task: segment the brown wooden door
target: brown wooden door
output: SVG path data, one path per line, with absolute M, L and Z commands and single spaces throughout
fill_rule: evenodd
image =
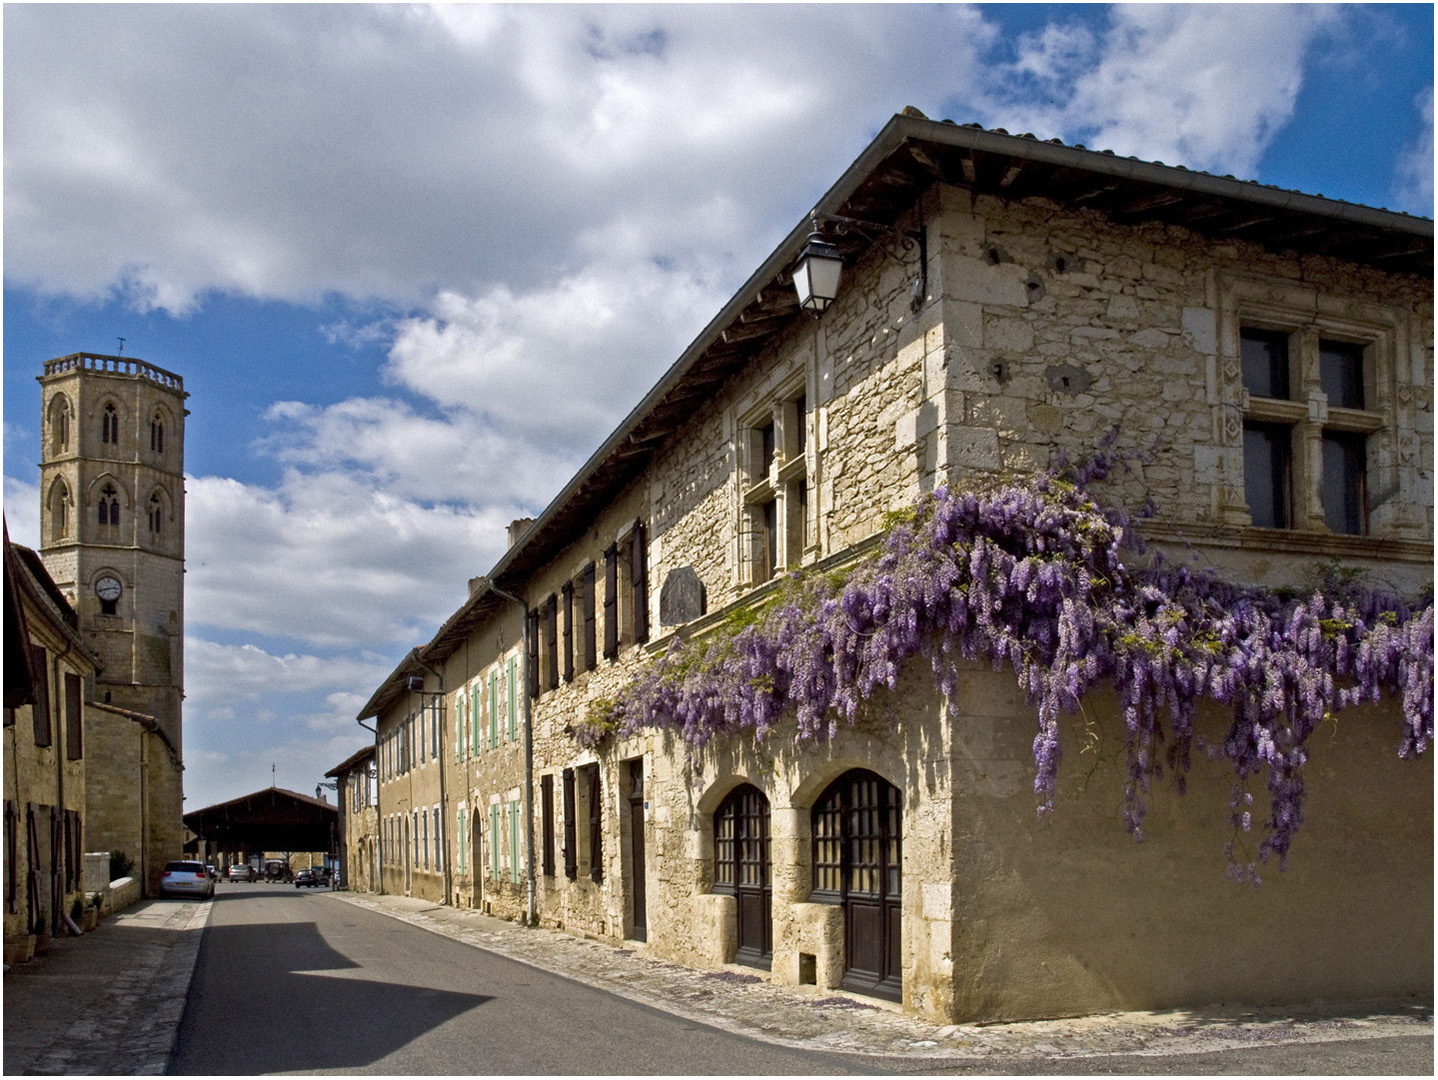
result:
M 901 922 L 901 828 L 902 792 L 881 777 L 866 770 L 852 770 L 831 785 L 814 808 L 815 901 L 839 902 L 844 908 L 846 968 L 842 984 L 845 989 L 898 1001 L 902 993 Z
M 630 762 L 630 794 L 629 798 L 630 816 L 631 874 L 633 905 L 633 926 L 632 939 L 639 941 L 647 941 L 646 877 L 643 769 L 643 759 L 635 759 Z
M 737 916 L 737 948 L 735 962 L 766 969 L 771 967 L 773 947 L 772 914 L 772 871 L 770 849 L 770 809 L 768 799 L 756 788 L 746 783 L 728 796 L 715 816 L 716 857 L 715 874 L 715 891 L 732 893 L 736 896 Z

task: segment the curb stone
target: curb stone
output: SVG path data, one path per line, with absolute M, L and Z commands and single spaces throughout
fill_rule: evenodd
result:
M 775 984 L 763 973 L 732 965 L 719 971 L 692 969 L 648 955 L 643 944 L 600 941 L 553 930 L 528 928 L 476 912 L 400 896 L 334 892 L 337 899 L 685 1019 L 791 1049 L 915 1060 L 919 1062 L 974 1060 L 1037 1055 L 1054 1059 L 1122 1055 L 1149 1056 L 1206 1053 L 1241 1047 L 1433 1035 L 1432 1002 L 1409 999 L 1271 1007 L 1240 1005 L 1202 1009 L 1115 1013 L 1096 1016 L 990 1024 L 940 1024 L 897 1011 L 896 1007 L 840 992 Z

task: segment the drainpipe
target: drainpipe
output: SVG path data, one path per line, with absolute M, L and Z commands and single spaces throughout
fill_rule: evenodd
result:
M 446 725 L 443 721 L 443 705 L 445 690 L 443 674 L 428 665 L 420 658 L 420 649 L 416 647 L 411 652 L 410 659 L 436 677 L 439 685 L 439 706 L 436 710 L 435 721 L 438 725 L 439 745 L 440 752 L 438 761 L 441 803 L 440 831 L 447 832 L 448 810 L 445 776 L 446 757 L 445 752 Z M 443 844 L 443 865 L 444 903 L 448 905 L 452 904 L 452 890 L 451 865 L 447 844 Z
M 529 640 L 530 629 L 529 610 L 525 601 L 497 587 L 491 579 L 486 579 L 487 587 L 497 595 L 520 606 L 523 634 L 523 683 L 525 751 L 525 783 L 523 792 L 526 826 L 527 926 L 537 926 L 533 810 L 533 741 L 531 696 L 529 690 L 531 679 L 529 668 L 530 645 Z

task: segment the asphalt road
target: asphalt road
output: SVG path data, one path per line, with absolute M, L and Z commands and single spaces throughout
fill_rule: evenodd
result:
M 203 939 L 169 1074 L 255 1074 L 281 1072 L 383 1074 L 835 1074 L 870 1071 L 855 1060 L 779 1048 L 680 1019 L 338 901 L 326 893 L 284 886 L 222 885 Z

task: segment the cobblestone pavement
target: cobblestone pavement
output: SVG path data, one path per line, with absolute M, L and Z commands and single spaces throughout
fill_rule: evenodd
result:
M 79 938 L 55 939 L 47 952 L 30 962 L 6 970 L 4 977 L 4 1074 L 9 1075 L 162 1075 L 173 1047 L 211 905 L 200 901 L 147 900 L 103 921 L 96 930 Z
M 734 966 L 719 971 L 699 971 L 649 956 L 642 945 L 592 940 L 557 931 L 533 929 L 473 912 L 404 897 L 340 892 L 332 895 L 342 900 L 607 991 L 642 1004 L 732 1032 L 798 1049 L 912 1059 L 916 1069 L 977 1064 L 987 1060 L 997 1068 L 1005 1057 L 1077 1058 L 1112 1055 L 1170 1055 L 1211 1052 L 1240 1047 L 1402 1036 L 1433 1037 L 1432 1002 L 1407 999 L 1276 1008 L 1251 1006 L 1121 1013 L 1089 1017 L 1002 1024 L 941 1025 L 902 1014 L 897 1008 L 847 994 L 773 984 L 761 973 Z

